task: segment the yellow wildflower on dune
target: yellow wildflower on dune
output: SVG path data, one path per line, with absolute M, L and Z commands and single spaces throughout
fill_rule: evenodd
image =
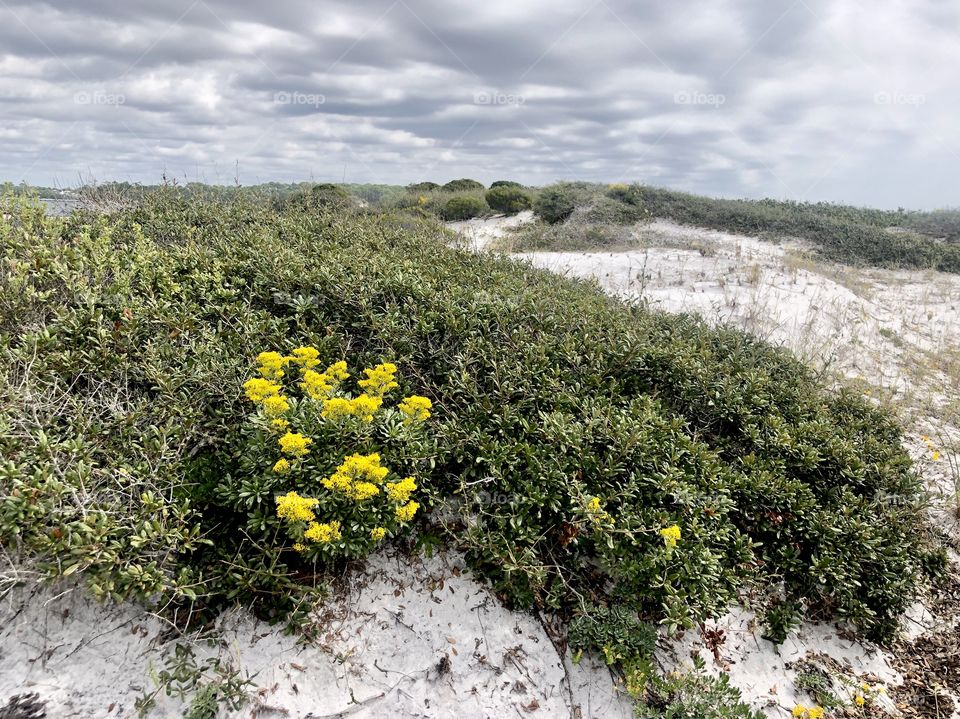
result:
M 284 375 L 283 367 L 288 363 L 289 359 L 277 352 L 269 351 L 267 352 L 261 352 L 257 357 L 258 369 L 263 378 L 270 379 L 281 379 Z
M 385 537 L 386 533 L 386 529 L 382 527 L 377 527 L 372 529 L 370 533 L 371 538 L 375 541 L 381 541 Z
M 286 474 L 291 470 L 291 466 L 288 460 L 284 458 L 280 458 L 273 466 L 273 471 L 278 474 Z
M 433 407 L 431 400 L 422 396 L 413 395 L 404 399 L 397 405 L 399 410 L 405 415 L 405 420 L 410 421 L 424 421 L 432 415 L 429 410 Z
M 281 390 L 280 386 L 264 378 L 254 378 L 245 382 L 243 386 L 246 395 L 248 399 L 254 402 L 262 402 L 269 397 L 278 396 Z
M 311 522 L 304 534 L 304 538 L 310 541 L 323 544 L 342 538 L 340 521 L 332 521 L 328 523 L 321 523 Z
M 316 400 L 323 399 L 329 396 L 333 389 L 333 385 L 327 375 L 310 369 L 304 369 L 302 373 L 303 380 L 299 385 L 309 397 Z
M 298 433 L 288 432 L 280 438 L 278 442 L 283 453 L 297 457 L 302 457 L 309 453 L 309 446 L 313 440 Z
M 413 477 L 408 477 L 398 482 L 391 482 L 386 484 L 388 497 L 393 501 L 399 503 L 404 503 L 408 501 L 411 494 L 416 490 L 417 486 Z
M 263 410 L 269 417 L 278 417 L 286 412 L 290 409 L 290 405 L 287 399 L 281 395 L 273 395 L 265 398 L 262 403 Z
M 419 503 L 410 500 L 407 504 L 397 507 L 395 511 L 395 518 L 400 522 L 407 522 L 413 519 L 417 512 L 420 506 Z
M 371 368 L 365 369 L 364 373 L 367 377 L 357 383 L 368 394 L 373 396 L 382 397 L 390 390 L 399 386 L 394 378 L 398 368 L 393 363 L 383 363 Z
M 351 413 L 365 422 L 371 422 L 375 413 L 382 405 L 383 401 L 381 397 L 374 396 L 370 396 L 366 394 L 362 394 L 352 400 L 351 407 Z
M 381 489 L 371 482 L 360 481 L 352 484 L 347 492 L 348 496 L 357 501 L 363 501 L 379 494 Z
M 285 431 L 289 428 L 289 423 L 286 419 L 278 418 L 271 421 L 271 426 L 274 431 Z
M 313 347 L 306 346 L 295 348 L 292 352 L 289 360 L 301 367 L 302 370 L 310 369 L 320 364 L 319 358 L 319 352 Z
M 345 380 L 350 376 L 347 370 L 347 366 L 346 362 L 341 360 L 330 365 L 323 373 L 332 380 L 339 382 Z
M 276 506 L 276 513 L 278 518 L 293 521 L 312 521 L 315 517 L 312 509 L 316 507 L 319 503 L 318 499 L 302 497 L 295 491 L 291 491 L 284 495 L 275 498 Z
M 681 537 L 681 531 L 678 525 L 672 525 L 672 526 L 661 529 L 660 534 L 664 541 L 665 545 L 668 549 L 672 549 L 676 547 L 678 541 Z

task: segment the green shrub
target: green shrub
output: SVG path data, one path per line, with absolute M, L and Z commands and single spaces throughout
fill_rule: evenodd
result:
M 752 709 L 743 703 L 740 691 L 731 685 L 728 674 L 723 673 L 716 677 L 706 674 L 703 661 L 697 658 L 693 670 L 684 674 L 674 673 L 664 677 L 656 677 L 651 680 L 642 701 L 635 713 L 638 719 L 764 719 L 764 713 Z
M 300 210 L 317 211 L 328 209 L 346 208 L 352 205 L 353 199 L 349 193 L 339 186 L 328 183 L 314 185 L 309 189 L 291 195 L 285 202 L 289 206 Z
M 489 209 L 482 199 L 469 195 L 455 195 L 445 202 L 439 214 L 445 220 L 450 221 L 465 220 L 480 216 L 486 213 Z
M 485 197 L 487 204 L 494 210 L 506 214 L 514 214 L 530 208 L 532 203 L 531 196 L 518 186 L 508 186 L 500 185 L 487 191 Z
M 369 450 L 352 434 L 343 452 L 382 450 L 387 466 L 417 472 L 422 508 L 413 524 L 432 522 L 512 603 L 576 613 L 585 603 L 631 612 L 639 621 L 679 628 L 723 610 L 747 582 L 779 591 L 821 616 L 849 617 L 875 636 L 889 635 L 931 561 L 919 483 L 892 418 L 854 394 L 829 391 L 794 357 L 739 332 L 623 305 L 595 288 L 500 258 L 455 251 L 444 228 L 428 219 L 288 208 L 280 214 L 240 196 L 214 203 L 163 190 L 145 197 L 140 207 L 112 215 L 48 218 L 32 203 L 10 198 L 0 234 L 0 540 L 45 576 L 82 575 L 100 595 L 141 597 L 186 614 L 242 600 L 266 617 L 284 616 L 343 557 L 280 551 L 269 498 L 297 487 L 261 487 L 268 461 L 257 447 L 243 386 L 253 370 L 249 359 L 266 347 L 312 346 L 326 362 L 349 356 L 353 365 L 396 364 L 400 395 L 429 395 L 434 406 L 428 452 L 390 422 L 373 422 Z M 337 469 L 331 456 L 317 475 Z
M 568 185 L 561 184 L 548 187 L 541 190 L 533 206 L 536 216 L 551 224 L 563 222 L 572 214 L 577 205 L 577 193 Z
M 407 185 L 406 189 L 410 192 L 419 194 L 433 192 L 441 189 L 440 185 L 436 183 L 428 181 L 415 183 Z
M 514 181 L 498 180 L 491 183 L 490 190 L 498 187 L 510 187 L 521 188 L 524 186 L 522 184 Z
M 485 186 L 481 183 L 471 179 L 463 178 L 448 182 L 441 187 L 443 191 L 452 193 L 457 192 L 481 192 L 485 190 Z

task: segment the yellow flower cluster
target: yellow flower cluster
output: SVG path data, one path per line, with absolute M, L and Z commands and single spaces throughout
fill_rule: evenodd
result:
M 293 350 L 289 360 L 301 367 L 303 370 L 310 369 L 320 364 L 318 350 L 312 347 L 300 347 Z
M 934 444 L 930 437 L 924 435 L 920 438 L 926 443 L 928 449 L 931 453 L 931 457 L 932 461 L 939 461 L 941 456 L 941 452 L 937 449 L 936 449 Z
M 408 477 L 398 482 L 391 482 L 386 484 L 388 497 L 393 501 L 401 504 L 407 502 L 412 492 L 416 490 L 417 486 L 413 477 Z
M 302 381 L 299 385 L 303 390 L 311 399 L 318 400 L 327 397 L 333 389 L 333 385 L 326 374 L 319 373 L 311 369 L 305 369 L 302 373 Z
M 802 704 L 797 704 L 792 711 L 792 717 L 795 719 L 823 719 L 825 714 L 823 709 L 818 706 L 808 707 Z
M 284 356 L 277 352 L 269 351 L 267 352 L 261 352 L 257 357 L 258 369 L 262 377 L 269 380 L 279 380 L 285 375 L 283 368 L 289 363 L 290 358 Z
M 293 521 L 299 521 L 310 522 L 314 520 L 315 516 L 313 510 L 319 503 L 318 499 L 313 499 L 300 496 L 296 491 L 290 491 L 285 495 L 276 497 L 275 500 L 277 506 L 276 511 L 278 518 Z
M 297 457 L 302 457 L 309 453 L 309 445 L 312 444 L 312 439 L 297 433 L 288 432 L 279 438 L 279 443 L 282 453 Z
M 431 416 L 430 410 L 432 407 L 432 403 L 428 398 L 420 396 L 414 395 L 404 399 L 397 405 L 399 410 L 405 415 L 405 421 L 424 421 Z
M 288 400 L 282 396 L 271 396 L 265 398 L 262 402 L 262 406 L 267 416 L 272 417 L 278 417 L 288 411 L 290 407 Z
M 366 378 L 359 381 L 358 385 L 369 395 L 377 397 L 383 397 L 388 391 L 399 386 L 395 379 L 397 368 L 393 363 L 384 363 L 364 370 Z
M 672 526 L 661 529 L 660 534 L 664 541 L 665 545 L 668 549 L 672 549 L 676 547 L 678 541 L 681 537 L 681 531 L 678 525 L 672 525 Z
M 853 694 L 853 701 L 858 707 L 862 707 L 873 702 L 878 695 L 883 695 L 886 691 L 882 685 L 876 685 L 872 686 L 866 682 L 862 682 Z
M 281 388 L 278 384 L 262 378 L 253 378 L 244 383 L 243 387 L 248 399 L 254 402 L 261 402 L 270 397 L 279 396 Z
M 286 474 L 291 470 L 291 466 L 288 460 L 284 458 L 280 458 L 273 466 L 273 471 L 278 474 Z
M 372 529 L 370 533 L 371 539 L 378 542 L 384 538 L 386 534 L 386 529 L 382 527 L 377 527 Z
M 338 419 L 343 417 L 354 416 L 359 418 L 366 422 L 371 422 L 376 411 L 381 407 L 383 402 L 382 398 L 362 394 L 354 399 L 332 398 L 324 400 L 324 407 L 321 414 L 325 419 Z
M 420 506 L 416 501 L 411 501 L 406 504 L 397 507 L 395 511 L 395 517 L 398 522 L 407 522 L 413 519 Z
M 587 503 L 585 508 L 590 520 L 596 525 L 609 524 L 613 522 L 612 516 L 603 510 L 601 504 L 599 497 L 593 496 Z
M 329 478 L 322 480 L 322 484 L 329 490 L 342 492 L 349 497 L 358 501 L 362 501 L 378 494 L 380 490 L 378 485 L 382 484 L 389 472 L 387 468 L 381 466 L 379 454 L 375 453 L 368 455 L 356 454 L 346 457 L 344 461 Z
M 323 523 L 311 522 L 304 534 L 304 538 L 310 541 L 323 544 L 342 538 L 340 521 L 332 521 L 328 523 Z

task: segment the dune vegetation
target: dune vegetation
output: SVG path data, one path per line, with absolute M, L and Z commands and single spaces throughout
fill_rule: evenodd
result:
M 769 637 L 780 638 L 803 616 L 847 619 L 870 638 L 887 639 L 918 590 L 946 561 L 924 521 L 924 495 L 893 418 L 858 394 L 830 388 L 791 355 L 736 330 L 710 327 L 692 316 L 659 314 L 606 297 L 590 284 L 568 280 L 503 258 L 459 252 L 422 197 L 484 197 L 475 187 L 393 194 L 384 208 L 356 203 L 356 195 L 324 188 L 268 203 L 238 193 L 216 200 L 167 189 L 144 193 L 125 209 L 48 217 L 34 199 L 7 195 L 0 232 L 0 541 L 44 578 L 73 576 L 99 597 L 145 601 L 184 627 L 204 622 L 228 604 L 240 602 L 263 616 L 306 625 L 304 598 L 324 589 L 336 573 L 384 543 L 459 549 L 511 606 L 553 613 L 569 626 L 573 646 L 607 654 L 624 672 L 639 698 L 650 691 L 652 630 L 690 627 L 751 593 L 763 609 Z M 643 188 L 606 198 L 657 214 Z M 517 201 L 516 187 L 497 193 Z

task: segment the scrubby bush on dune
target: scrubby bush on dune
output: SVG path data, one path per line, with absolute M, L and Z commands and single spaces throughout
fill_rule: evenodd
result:
M 299 554 L 289 546 L 296 536 L 277 533 L 276 499 L 292 491 L 316 500 L 345 456 L 382 452 L 383 465 L 417 477 L 418 527 L 461 547 L 510 602 L 578 615 L 585 604 L 617 607 L 649 622 L 681 627 L 722 610 L 744 586 L 777 587 L 816 615 L 849 617 L 876 636 L 889 633 L 932 559 L 921 520 L 920 487 L 891 418 L 854 395 L 829 393 L 791 356 L 736 331 L 710 328 L 691 317 L 654 314 L 612 300 L 593 288 L 509 261 L 450 250 L 444 230 L 427 221 L 294 209 L 279 214 L 241 200 L 213 206 L 162 192 L 113 217 L 46 218 L 36 208 L 8 205 L 12 219 L 0 225 L 3 271 L 0 277 L 0 538 L 45 573 L 84 576 L 101 595 L 142 597 L 196 611 L 240 599 L 267 615 L 284 614 L 338 556 Z M 351 368 L 395 364 L 398 397 L 418 394 L 433 401 L 429 432 L 412 439 L 398 415 L 351 429 L 307 419 L 298 403 L 290 421 L 324 447 L 323 466 L 282 487 L 259 442 L 273 441 L 252 423 L 245 389 L 260 351 L 312 346 L 323 368 L 348 358 Z M 345 401 L 364 389 L 349 385 Z
M 423 181 L 425 182 L 414 183 L 407 186 L 406 188 L 409 192 L 416 193 L 426 193 L 436 191 L 441 189 L 440 185 L 436 183 L 428 181 Z
M 489 208 L 486 204 L 483 199 L 470 195 L 455 195 L 447 200 L 439 210 L 439 214 L 444 220 L 451 221 L 466 220 L 480 216 L 487 212 Z
M 302 210 L 317 211 L 325 209 L 342 209 L 352 206 L 354 200 L 348 192 L 339 186 L 328 183 L 314 185 L 309 189 L 292 194 L 283 201 L 289 207 Z
M 533 207 L 536 216 L 550 224 L 555 224 L 566 220 L 577 207 L 577 202 L 581 195 L 580 190 L 571 183 L 563 183 L 551 186 L 542 189 L 538 195 Z
M 521 188 L 524 186 L 522 184 L 514 181 L 498 180 L 491 183 L 490 188 L 491 189 L 499 187 L 512 187 Z
M 487 191 L 485 197 L 487 204 L 494 210 L 506 214 L 514 214 L 530 208 L 532 203 L 531 196 L 518 186 L 512 186 L 500 185 Z
M 486 188 L 482 183 L 468 178 L 453 180 L 443 185 L 441 189 L 446 192 L 483 192 Z

